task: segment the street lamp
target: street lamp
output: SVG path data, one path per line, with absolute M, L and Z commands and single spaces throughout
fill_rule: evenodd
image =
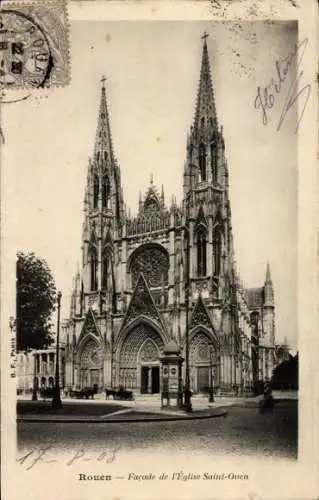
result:
M 55 386 L 54 395 L 52 401 L 52 407 L 56 409 L 62 408 L 62 404 L 60 392 L 60 384 L 59 377 L 60 379 L 59 352 L 59 344 L 60 322 L 60 316 L 61 300 L 62 294 L 59 290 L 57 297 L 57 313 L 58 311 L 57 320 L 57 328 L 56 351 L 56 359 L 55 382 Z
M 213 367 L 212 363 L 213 347 L 210 343 L 209 348 L 209 353 L 210 371 L 210 380 L 209 397 L 209 401 L 210 403 L 214 402 L 214 390 L 213 383 L 214 385 L 213 378 Z

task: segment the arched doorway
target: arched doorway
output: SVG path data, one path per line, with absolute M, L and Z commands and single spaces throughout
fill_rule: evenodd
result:
M 210 387 L 219 385 L 219 376 L 218 359 L 216 349 L 216 345 L 208 335 L 204 331 L 200 331 L 191 338 L 190 345 L 190 351 L 189 355 L 190 363 L 190 374 L 191 388 L 196 392 L 207 392 Z
M 159 333 L 151 326 L 145 323 L 140 323 L 131 330 L 125 338 L 120 350 L 119 357 L 119 385 L 129 389 L 138 390 L 142 393 L 147 394 L 155 394 L 160 392 L 160 364 L 159 357 L 163 348 L 164 343 Z
M 97 388 L 98 391 L 102 387 L 103 383 L 103 360 L 102 349 L 100 345 L 94 340 L 91 337 L 84 346 L 82 351 L 80 355 L 80 388 Z

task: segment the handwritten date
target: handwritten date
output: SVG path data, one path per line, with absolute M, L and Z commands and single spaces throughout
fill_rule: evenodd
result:
M 109 450 L 104 450 L 91 456 L 82 448 L 81 448 L 72 453 L 68 459 L 57 458 L 51 455 L 53 445 L 49 445 L 42 448 L 36 449 L 32 449 L 17 459 L 17 462 L 25 466 L 25 470 L 29 470 L 36 466 L 37 464 L 42 463 L 48 464 L 63 461 L 66 466 L 71 466 L 76 463 L 83 462 L 96 461 L 102 463 L 111 463 L 116 460 L 117 454 L 120 449 L 119 445 Z

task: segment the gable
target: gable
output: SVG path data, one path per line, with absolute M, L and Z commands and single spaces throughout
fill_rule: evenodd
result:
M 94 313 L 91 308 L 90 308 L 87 313 L 82 329 L 81 333 L 79 337 L 78 342 L 79 342 L 88 334 L 92 334 L 96 337 L 101 337 L 101 333 L 96 323 Z
M 154 301 L 149 289 L 146 281 L 142 273 L 141 273 L 137 281 L 135 289 L 127 310 L 126 315 L 123 321 L 122 328 L 127 324 L 136 318 L 142 315 L 149 317 L 156 321 L 163 328 L 163 323 L 160 315 Z
M 206 229 L 207 227 L 207 221 L 204 214 L 203 206 L 201 205 L 200 205 L 196 221 L 195 227 L 197 228 L 200 226 L 204 226 Z
M 206 326 L 211 329 L 213 328 L 211 320 L 208 312 L 205 306 L 201 296 L 199 296 L 199 297 L 193 311 L 190 323 L 190 328 L 193 328 L 198 325 L 202 325 Z

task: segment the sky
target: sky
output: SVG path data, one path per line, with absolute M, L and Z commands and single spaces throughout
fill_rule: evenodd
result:
M 62 290 L 62 316 L 68 316 L 72 279 L 81 256 L 81 236 L 83 217 L 83 202 L 88 160 L 93 151 L 100 95 L 101 77 L 105 75 L 114 150 L 120 165 L 125 200 L 132 213 L 136 212 L 140 190 L 145 194 L 152 173 L 155 185 L 164 187 L 165 199 L 169 203 L 173 194 L 181 201 L 187 134 L 193 119 L 200 68 L 203 32 L 210 34 L 207 40 L 219 123 L 223 126 L 230 177 L 230 195 L 235 249 L 237 265 L 246 287 L 263 286 L 267 260 L 270 264 L 275 292 L 277 342 L 287 338 L 292 347 L 297 347 L 297 159 L 296 110 L 290 110 L 279 132 L 277 127 L 283 104 L 294 75 L 294 67 L 290 69 L 272 108 L 268 110 L 268 123 L 263 126 L 261 111 L 254 106 L 258 86 L 264 89 L 276 75 L 275 61 L 283 59 L 293 52 L 297 34 L 296 24 L 292 22 L 247 22 L 239 24 L 228 22 L 123 21 L 119 22 L 73 21 L 71 27 L 71 84 L 65 87 L 33 92 L 30 99 L 2 107 L 2 127 L 5 138 L 2 153 L 3 214 L 6 244 L 12 259 L 17 251 L 33 251 L 49 263 L 58 289 Z

